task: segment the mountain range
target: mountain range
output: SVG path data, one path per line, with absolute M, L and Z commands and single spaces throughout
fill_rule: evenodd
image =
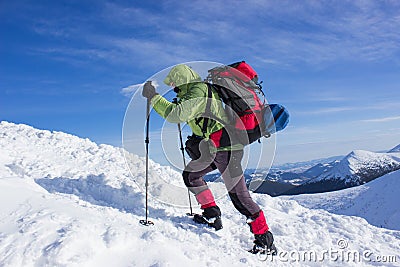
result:
M 355 150 L 350 153 L 340 161 L 335 161 L 325 168 L 321 168 L 321 166 L 317 166 L 316 170 L 323 170 L 320 174 L 302 184 L 291 189 L 283 193 L 283 194 L 287 195 L 328 192 L 347 188 L 367 183 L 386 174 L 400 169 L 400 153 L 390 152 L 392 153 L 378 153 L 360 150 Z M 316 169 L 310 169 L 305 172 L 319 173 L 313 171 Z

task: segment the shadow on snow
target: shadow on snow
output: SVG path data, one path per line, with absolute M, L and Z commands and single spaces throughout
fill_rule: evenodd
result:
M 144 195 L 140 192 L 135 192 L 134 188 L 123 183 L 120 188 L 114 188 L 107 184 L 106 185 L 105 175 L 101 174 L 102 175 L 91 175 L 77 179 L 73 179 L 62 177 L 52 178 L 54 179 L 45 178 L 35 179 L 35 182 L 50 193 L 60 193 L 69 194 L 77 196 L 81 199 L 95 205 L 115 208 L 121 211 L 141 216 L 145 214 L 144 205 Z M 152 213 L 158 217 L 164 215 L 166 211 L 162 210 L 149 208 L 151 213 Z

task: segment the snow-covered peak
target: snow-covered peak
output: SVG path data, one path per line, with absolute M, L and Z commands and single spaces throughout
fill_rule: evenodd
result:
M 0 124 L 0 145 L 3 152 L 12 158 L 12 161 L 7 164 L 9 171 L 22 177 L 38 178 L 49 177 L 47 178 L 60 177 L 75 177 L 91 175 L 112 175 L 111 166 L 116 164 L 121 168 L 113 171 L 116 177 L 127 177 L 122 149 L 106 145 L 99 145 L 87 139 L 80 138 L 73 135 L 61 132 L 36 129 L 30 126 L 22 124 L 18 124 L 2 121 Z M 136 161 L 143 161 L 143 159 L 136 157 Z M 82 168 L 75 168 L 79 166 Z
M 354 150 L 344 158 L 341 164 L 347 165 L 353 174 L 357 174 L 360 170 L 367 167 L 376 166 L 384 166 L 392 163 L 394 164 L 399 163 L 389 155 L 385 153 L 378 153 L 362 150 Z
M 361 184 L 383 175 L 388 172 L 396 170 L 400 168 L 400 160 L 395 154 L 379 153 L 361 150 L 354 150 L 345 157 L 333 168 L 327 172 L 322 174 L 309 182 L 315 182 L 323 180 L 338 180 L 343 181 L 348 184 Z
M 400 144 L 398 145 L 390 150 L 390 151 L 387 152 L 390 153 L 400 153 Z

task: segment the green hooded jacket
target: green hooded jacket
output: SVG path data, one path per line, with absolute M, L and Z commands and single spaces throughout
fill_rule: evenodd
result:
M 151 103 L 155 111 L 169 122 L 174 123 L 179 123 L 186 122 L 189 126 L 194 134 L 198 136 L 203 136 L 202 128 L 204 119 L 203 118 L 196 123 L 196 120 L 204 115 L 208 96 L 208 86 L 202 81 L 200 76 L 192 69 L 186 65 L 182 64 L 173 67 L 163 82 L 169 86 L 173 83 L 173 84 L 180 89 L 177 95 L 178 99 L 178 104 L 172 103 L 160 95 L 156 95 L 151 99 Z M 223 125 L 219 122 L 226 122 L 227 118 L 221 101 L 217 93 L 212 89 L 211 107 L 210 109 L 213 117 L 217 118 L 217 120 L 209 119 L 206 129 L 205 138 L 208 139 L 211 133 L 213 133 L 223 128 Z M 228 147 L 221 147 L 217 150 L 236 150 L 243 149 L 243 145 L 235 145 Z

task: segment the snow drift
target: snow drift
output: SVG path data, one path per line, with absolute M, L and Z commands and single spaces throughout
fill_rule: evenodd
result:
M 246 251 L 252 244 L 253 239 L 243 218 L 233 207 L 226 195 L 217 201 L 223 213 L 224 230 L 216 232 L 195 225 L 184 215 L 187 209 L 158 202 L 151 198 L 149 215 L 155 226 L 146 227 L 137 222 L 144 217 L 144 196 L 138 185 L 144 176 L 144 160 L 138 156 L 130 155 L 135 167 L 131 172 L 126 168 L 123 149 L 105 145 L 97 145 L 89 140 L 63 133 L 38 130 L 26 125 L 19 125 L 7 122 L 0 123 L 0 266 L 201 266 L 264 266 L 270 263 Z M 264 210 L 280 253 L 277 257 L 266 259 L 278 266 L 287 266 L 288 262 L 302 266 L 329 266 L 346 265 L 377 265 L 378 256 L 395 255 L 389 264 L 396 264 L 400 246 L 400 232 L 373 226 L 360 217 L 333 214 L 323 210 L 310 209 L 299 205 L 296 201 L 279 197 L 273 199 L 267 195 L 252 194 L 253 198 Z M 177 185 L 181 183 L 180 174 L 169 168 L 150 162 L 152 172 Z M 341 252 L 354 251 L 360 254 L 367 250 L 372 252 L 369 258 L 345 259 L 341 256 L 337 258 L 328 257 L 324 252 L 330 249 Z M 151 194 L 167 194 L 162 186 L 152 189 Z M 316 253 L 318 261 L 304 257 L 310 250 Z

